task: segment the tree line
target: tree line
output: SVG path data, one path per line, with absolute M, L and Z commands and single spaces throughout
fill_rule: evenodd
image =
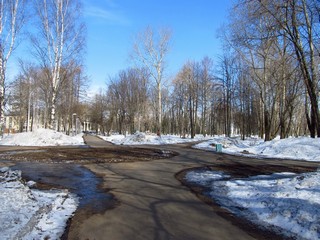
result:
M 33 116 L 32 121 L 39 119 L 47 125 L 66 132 L 72 125 L 72 114 L 76 113 L 82 121 L 91 121 L 94 130 L 109 134 L 116 132 L 125 134 L 140 131 L 147 131 L 160 134 L 179 134 L 182 138 L 186 136 L 224 134 L 228 136 L 239 134 L 244 138 L 253 135 L 258 135 L 268 141 L 279 135 L 282 138 L 305 135 L 320 137 L 319 90 L 319 29 L 320 3 L 315 0 L 237 0 L 232 7 L 228 21 L 218 33 L 224 47 L 223 55 L 215 58 L 205 55 L 201 61 L 188 60 L 181 67 L 177 74 L 169 79 L 166 74 L 168 63 L 167 56 L 171 46 L 171 31 L 167 29 L 160 29 L 156 31 L 150 27 L 137 34 L 130 56 L 135 64 L 124 69 L 107 81 L 107 85 L 88 102 L 84 101 L 81 94 L 85 88 L 85 75 L 78 56 L 72 53 L 79 52 L 84 43 L 81 37 L 79 43 L 71 46 L 67 43 L 60 48 L 55 45 L 52 36 L 57 36 L 61 40 L 64 36 L 46 31 L 49 23 L 53 23 L 56 19 L 47 20 L 46 13 L 40 19 L 44 46 L 35 41 L 35 50 L 41 60 L 39 65 L 30 67 L 22 64 L 22 73 L 15 82 L 10 107 L 21 114 L 23 123 L 28 116 L 28 111 Z M 40 82 L 35 84 L 37 90 L 30 88 L 31 80 Z M 68 31 L 67 35 L 77 37 L 77 31 Z M 82 26 L 80 23 L 72 25 L 74 30 Z M 63 5 L 64 0 L 50 0 Z M 76 23 L 76 16 L 68 21 Z M 58 21 L 60 25 L 54 25 L 57 30 L 62 22 Z M 61 55 L 66 49 L 71 50 Z M 49 9 L 42 5 L 41 9 Z M 44 45 L 56 47 L 51 48 Z
M 320 137 L 319 112 L 319 14 L 319 1 L 310 0 L 278 1 L 259 1 L 241 0 L 234 6 L 231 19 L 223 38 L 241 58 L 248 70 L 249 76 L 259 95 L 259 115 L 260 135 L 267 141 L 273 138 L 278 134 L 283 138 L 292 135 L 292 131 L 296 134 L 305 134 L 304 128 L 305 122 L 311 137 Z
M 107 91 L 99 93 L 96 98 L 104 98 L 105 105 L 96 124 L 107 128 L 107 132 L 113 131 L 122 132 L 148 131 L 155 132 L 160 129 L 162 133 L 170 133 L 193 137 L 197 134 L 224 134 L 228 136 L 241 133 L 242 138 L 253 135 L 258 135 L 268 141 L 279 135 L 282 139 L 291 136 L 309 135 L 313 137 L 319 137 L 319 52 L 319 2 L 314 0 L 274 1 L 239 0 L 233 5 L 228 23 L 222 28 L 219 35 L 225 47 L 223 55 L 216 59 L 205 57 L 200 61 L 187 61 L 165 88 L 159 88 L 159 82 L 152 71 L 157 72 L 156 62 L 147 60 L 151 56 L 161 55 L 161 42 L 169 41 L 168 35 L 160 31 L 157 37 L 148 29 L 143 33 L 139 52 L 134 56 L 144 64 L 120 72 L 107 87 Z M 120 92 L 121 87 L 128 88 Z M 166 69 L 161 69 L 161 74 Z M 93 101 L 93 105 L 98 103 Z

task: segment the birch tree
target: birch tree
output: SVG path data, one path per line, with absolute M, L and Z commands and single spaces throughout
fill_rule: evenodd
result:
M 157 95 L 156 118 L 157 123 L 158 127 L 158 132 L 161 133 L 162 119 L 162 95 L 163 75 L 165 68 L 165 59 L 168 53 L 171 35 L 171 32 L 167 29 L 160 29 L 157 35 L 149 26 L 145 31 L 137 35 L 137 37 L 133 47 L 133 51 L 132 58 L 136 61 L 140 63 L 146 68 L 147 68 L 151 76 L 154 80 L 156 84 Z
M 0 3 L 0 119 L 1 131 L 3 126 L 4 113 L 5 97 L 5 93 L 6 75 L 7 63 L 16 45 L 16 38 L 22 27 L 24 22 L 24 14 L 23 9 L 24 0 L 1 0 Z
M 83 35 L 85 28 L 80 19 L 81 13 L 80 8 L 80 4 L 78 0 L 35 0 L 38 16 L 40 21 L 38 38 L 33 37 L 33 44 L 35 48 L 35 54 L 40 60 L 43 67 L 50 70 L 49 74 L 51 93 L 50 129 L 56 129 L 56 111 L 57 97 L 61 83 L 61 70 L 64 65 L 67 68 L 68 63 L 72 62 L 72 58 L 78 58 L 84 46 L 84 37 Z

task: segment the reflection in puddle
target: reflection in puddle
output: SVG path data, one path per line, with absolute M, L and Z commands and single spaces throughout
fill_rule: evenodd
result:
M 102 178 L 95 175 L 94 173 L 82 166 L 73 164 L 38 163 L 26 162 L 21 162 L 12 167 L 13 170 L 22 170 L 22 177 L 28 180 L 32 180 L 39 183 L 46 184 L 56 187 L 68 189 L 79 197 L 79 208 L 87 208 L 94 212 L 103 212 L 112 205 L 113 196 L 104 190 L 99 188 L 99 186 L 102 182 Z

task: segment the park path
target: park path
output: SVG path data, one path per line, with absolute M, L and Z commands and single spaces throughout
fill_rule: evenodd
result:
M 96 214 L 83 221 L 78 229 L 71 229 L 68 239 L 109 239 L 116 240 L 135 239 L 139 240 L 154 239 L 158 240 L 175 239 L 185 240 L 190 239 L 220 239 L 262 239 L 262 236 L 249 234 L 222 217 L 210 206 L 201 201 L 175 178 L 176 173 L 187 168 L 203 166 L 217 162 L 221 162 L 223 158 L 228 158 L 228 156 L 188 148 L 183 145 L 173 145 L 169 146 L 151 146 L 155 148 L 175 150 L 179 155 L 169 159 L 164 159 L 145 162 L 91 164 L 86 166 L 97 174 L 104 176 L 104 187 L 108 188 L 120 203 L 114 208 L 109 210 L 102 214 Z M 110 144 L 88 135 L 84 139 L 90 147 L 108 147 Z M 257 166 L 262 166 L 267 162 L 251 159 L 242 161 L 256 162 Z M 230 160 L 235 161 L 236 157 Z
M 87 134 L 83 136 L 84 141 L 89 147 L 98 148 L 102 148 L 102 147 L 104 148 L 109 147 L 114 145 L 96 136 Z
M 106 186 L 119 202 L 118 206 L 101 214 L 92 216 L 84 221 L 78 230 L 73 236 L 69 234 L 69 239 L 110 239 L 114 240 L 127 239 L 185 239 L 254 239 L 249 235 L 243 231 L 215 213 L 210 206 L 203 203 L 187 188 L 181 185 L 179 181 L 175 179 L 175 174 L 182 169 L 194 166 L 199 164 L 192 161 L 193 156 L 187 153 L 181 155 L 170 159 L 165 159 L 146 162 L 121 163 L 113 164 L 94 164 L 87 166 L 93 171 L 104 176 L 104 182 Z M 88 135 L 85 138 L 86 143 L 91 147 L 109 147 L 108 143 L 96 137 Z

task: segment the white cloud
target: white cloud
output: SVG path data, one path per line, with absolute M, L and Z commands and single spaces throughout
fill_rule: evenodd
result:
M 124 26 L 130 25 L 130 21 L 129 20 L 121 10 L 118 10 L 116 6 L 111 2 L 111 3 L 108 3 L 106 7 L 94 6 L 91 4 L 85 4 L 84 12 L 86 16 L 100 19 L 110 24 L 121 25 L 126 25 Z

